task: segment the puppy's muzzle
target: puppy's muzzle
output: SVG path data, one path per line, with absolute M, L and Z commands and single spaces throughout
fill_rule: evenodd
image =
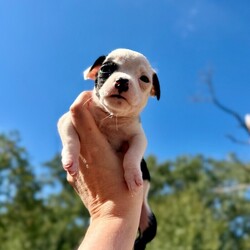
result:
M 117 79 L 115 83 L 115 87 L 118 91 L 119 95 L 120 94 L 123 92 L 127 92 L 129 88 L 129 80 L 124 78 L 121 78 Z

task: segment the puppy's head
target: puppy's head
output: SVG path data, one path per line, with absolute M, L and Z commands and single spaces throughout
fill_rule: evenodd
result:
M 94 90 L 100 104 L 111 114 L 118 116 L 138 116 L 141 111 L 145 106 L 149 96 L 156 96 L 159 101 L 160 97 L 160 87 L 157 75 L 150 65 L 145 56 L 137 52 L 126 49 L 116 49 L 106 56 L 102 56 L 97 59 L 93 65 L 84 72 L 84 78 L 95 80 L 95 86 Z

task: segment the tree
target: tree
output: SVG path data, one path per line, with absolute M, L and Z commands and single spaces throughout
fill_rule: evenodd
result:
M 240 128 L 247 134 L 248 139 L 246 140 L 239 139 L 233 135 L 229 134 L 227 136 L 232 142 L 244 145 L 250 145 L 250 138 L 249 140 L 250 134 L 250 114 L 245 114 L 245 116 L 240 115 L 240 113 L 234 110 L 226 105 L 222 104 L 222 103 L 217 97 L 212 78 L 213 76 L 212 70 L 209 70 L 203 74 L 203 81 L 204 83 L 207 87 L 210 98 L 209 99 L 214 106 L 220 110 L 233 118 L 238 123 Z M 204 98 L 199 96 L 195 96 L 197 97 L 192 97 L 193 101 L 199 102 L 204 100 Z
M 1 207 L 0 213 L 1 217 L 0 237 L 1 245 L 4 249 L 30 249 L 33 243 L 35 236 L 39 227 L 40 219 L 38 215 L 40 211 L 34 209 L 42 206 L 42 201 L 36 198 L 36 194 L 40 191 L 41 187 L 39 182 L 35 181 L 34 176 L 31 170 L 31 166 L 29 165 L 27 153 L 25 149 L 18 145 L 19 141 L 18 134 L 14 133 L 8 137 L 5 135 L 0 135 L 0 177 L 1 181 L 0 186 L 0 195 L 1 199 L 0 203 Z
M 250 164 L 241 161 L 232 153 L 225 161 L 202 156 L 180 156 L 173 160 L 167 160 L 162 163 L 158 163 L 156 157 L 150 156 L 147 160 L 152 178 L 150 194 L 150 202 L 158 221 L 158 232 L 156 238 L 148 245 L 147 249 L 162 250 L 234 250 L 238 249 L 245 250 L 250 249 Z M 69 250 L 77 247 L 88 225 L 89 217 L 87 212 L 79 198 L 66 180 L 66 176 L 60 162 L 60 156 L 56 155 L 42 166 L 47 172 L 45 177 L 37 176 L 30 162 L 27 151 L 21 146 L 18 134 L 5 135 L 0 134 L 0 233 L 1 249 L 12 250 L 38 249 L 45 250 Z
M 149 249 L 167 249 L 185 250 L 189 249 L 198 250 L 214 250 L 221 249 L 225 250 L 240 249 L 249 249 L 250 243 L 250 233 L 249 214 L 250 202 L 247 195 L 250 185 L 250 176 L 245 174 L 250 170 L 250 165 L 241 163 L 233 154 L 228 159 L 219 161 L 201 156 L 191 157 L 179 157 L 173 161 L 167 161 L 159 165 L 154 157 L 149 157 L 148 161 L 152 175 L 152 184 L 151 203 L 159 223 L 157 238 L 150 244 Z
M 30 164 L 28 155 L 26 150 L 20 146 L 19 134 L 15 133 L 10 135 L 0 135 L 0 235 L 1 249 L 10 250 L 40 249 L 63 250 L 75 248 L 79 243 L 86 227 L 88 216 L 86 211 L 71 187 L 65 181 L 65 174 L 61 167 L 59 155 L 43 166 L 48 168 L 48 178 L 44 179 L 39 178 L 34 174 L 34 169 Z M 61 184 L 61 189 L 57 192 L 51 192 L 46 195 L 42 195 L 42 187 L 54 187 Z

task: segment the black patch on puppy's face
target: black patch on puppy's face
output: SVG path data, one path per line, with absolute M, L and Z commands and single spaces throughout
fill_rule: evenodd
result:
M 98 91 L 104 84 L 111 74 L 115 72 L 118 68 L 118 65 L 115 63 L 111 61 L 107 61 L 103 63 L 98 72 L 95 82 L 95 86 L 98 96 Z
M 112 73 L 113 73 L 118 69 L 118 65 L 115 63 L 111 61 L 108 61 L 104 62 L 98 72 L 97 77 L 95 81 L 95 86 L 97 90 L 101 88 L 105 82 L 109 77 Z

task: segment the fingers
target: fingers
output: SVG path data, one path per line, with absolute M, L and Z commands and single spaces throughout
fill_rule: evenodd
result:
M 70 108 L 70 112 L 73 125 L 74 125 L 77 130 L 78 133 L 81 134 L 81 130 L 80 129 L 81 127 L 86 125 L 88 121 L 93 123 L 94 118 L 90 117 L 85 117 L 89 115 L 87 114 L 87 110 L 89 107 L 92 97 L 92 92 L 88 91 L 89 92 L 85 91 L 87 92 L 83 92 L 79 95 L 71 106 Z M 89 118 L 89 120 L 87 119 L 85 118 Z M 84 111 L 84 115 L 83 113 Z M 81 123 L 82 121 L 82 125 Z
M 98 165 L 98 161 L 104 160 L 100 156 L 104 156 L 112 158 L 113 150 L 110 145 L 106 138 L 100 131 L 90 111 L 91 109 L 95 109 L 94 104 L 92 100 L 93 91 L 87 91 L 80 94 L 72 105 L 70 109 L 71 119 L 76 131 L 77 131 L 80 140 L 81 148 L 80 154 L 85 158 L 88 164 L 95 162 L 95 165 Z
M 90 108 L 92 96 L 92 92 L 88 91 L 89 92 L 83 92 L 80 94 L 72 105 L 70 109 L 71 116 L 72 122 L 81 140 L 83 138 L 85 143 L 93 143 L 93 140 L 102 140 L 102 135 L 97 126 L 94 119 L 89 110 Z

